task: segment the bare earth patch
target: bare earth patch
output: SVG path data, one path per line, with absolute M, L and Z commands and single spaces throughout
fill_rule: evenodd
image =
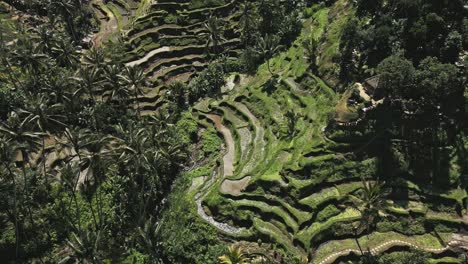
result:
M 222 193 L 224 193 L 236 196 L 240 195 L 242 192 L 248 185 L 250 181 L 251 177 L 247 176 L 240 180 L 231 180 L 227 179 L 222 182 L 220 189 Z

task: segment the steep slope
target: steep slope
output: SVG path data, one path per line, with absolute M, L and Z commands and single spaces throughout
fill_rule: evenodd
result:
M 353 243 L 354 227 L 360 226 L 361 212 L 353 208 L 347 201 L 349 195 L 357 194 L 363 187 L 362 179 L 376 174 L 377 160 L 374 154 L 365 148 L 373 134 L 357 136 L 354 127 L 329 127 L 329 117 L 342 100 L 337 93 L 309 70 L 310 62 L 301 43 L 307 38 L 321 38 L 323 32 L 331 29 L 336 31 L 345 18 L 334 20 L 335 14 L 353 14 L 343 1 L 337 1 L 333 6 L 317 10 L 305 21 L 303 32 L 290 49 L 271 60 L 272 70 L 278 76 L 272 78 L 265 65 L 261 66 L 255 76 L 238 85 L 221 100 L 199 103 L 210 107 L 196 107 L 200 120 L 212 121 L 212 115 L 216 113 L 217 121 L 213 123 L 219 130 L 219 115 L 222 119 L 223 129 L 219 132 L 224 136 L 228 148 L 222 162 L 223 166 L 234 166 L 234 173 L 225 173 L 213 179 L 210 189 L 199 190 L 206 195 L 197 196 L 199 206 L 212 214 L 216 226 L 221 232 L 252 241 L 270 242 L 280 245 L 286 253 L 307 257 L 314 263 L 333 263 L 340 255 L 328 256 L 332 242 L 341 239 L 343 243 L 334 244 L 332 252 L 343 250 L 343 256 L 358 250 Z M 424 191 L 423 187 L 410 182 L 401 181 L 392 183 L 393 193 L 386 197 L 385 208 L 386 215 L 377 226 L 377 231 L 370 236 L 359 235 L 366 247 L 373 248 L 381 252 L 410 242 L 423 248 L 443 251 L 450 248 L 445 246 L 452 238 L 452 232 L 467 224 L 454 209 L 445 214 L 441 209 L 441 202 L 452 208 L 464 207 L 463 201 L 467 196 L 466 191 L 457 189 L 445 194 L 438 195 Z M 331 40 L 327 37 L 319 50 L 337 49 L 337 44 L 327 48 Z M 232 137 L 235 142 L 235 160 L 225 157 L 232 156 Z M 434 230 L 439 230 L 440 238 L 428 234 Z M 231 233 L 220 225 L 227 225 L 237 232 Z M 340 32 L 334 32 L 333 39 L 338 40 Z M 319 60 L 327 60 L 327 54 L 322 54 Z M 410 229 L 403 227 L 401 223 L 413 225 Z M 229 138 L 222 130 L 230 129 Z M 393 224 L 391 219 L 398 219 L 399 224 Z M 330 81 L 331 74 L 324 75 Z

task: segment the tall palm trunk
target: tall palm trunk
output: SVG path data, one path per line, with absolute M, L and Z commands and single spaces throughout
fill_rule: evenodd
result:
M 73 184 L 71 192 L 72 192 L 72 197 L 74 201 L 76 209 L 76 215 L 78 222 L 78 227 L 80 233 L 81 231 L 81 216 L 80 207 L 77 200 L 76 192 L 80 176 L 81 172 L 81 168 L 79 166 L 78 168 L 78 174 L 74 183 Z M 79 153 L 79 149 L 75 147 L 75 150 L 77 153 L 79 161 L 79 165 L 80 164 L 82 163 L 81 156 Z
M 135 86 L 134 91 L 134 95 L 135 99 L 134 97 L 137 107 L 137 116 L 139 120 L 141 117 L 140 107 L 138 99 L 138 90 Z
M 46 170 L 46 166 L 45 149 L 45 137 L 42 137 L 42 153 L 41 157 L 42 155 L 43 171 L 43 175 L 45 182 L 46 186 L 48 186 L 48 182 Z
M 354 228 L 354 238 L 359 249 L 362 256 L 364 256 L 364 252 L 363 252 L 362 248 L 358 239 L 357 232 L 358 228 Z
M 18 219 L 17 200 L 17 189 L 15 177 L 9 165 L 10 164 L 5 164 L 5 165 L 12 180 L 14 191 L 14 198 L 13 196 L 14 204 L 14 210 L 13 214 L 15 230 L 15 257 L 18 258 L 19 246 L 19 240 L 20 242 L 19 234 Z
M 274 75 L 271 69 L 270 63 L 270 59 L 268 59 L 267 62 L 267 66 L 268 70 L 272 77 Z

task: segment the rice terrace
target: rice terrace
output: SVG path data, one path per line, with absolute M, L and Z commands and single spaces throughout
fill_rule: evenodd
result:
M 117 263 L 192 264 L 468 264 L 468 3 L 463 0 L 11 0 L 1 0 L 0 11 L 0 263 Z

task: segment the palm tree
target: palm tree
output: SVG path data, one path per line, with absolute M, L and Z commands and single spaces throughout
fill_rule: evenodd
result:
M 52 49 L 53 44 L 54 46 L 54 35 L 53 33 L 48 26 L 43 25 L 36 28 L 29 29 L 34 33 L 30 35 L 36 34 L 38 36 L 39 40 L 38 44 L 40 49 L 47 53 L 49 53 Z
M 99 263 L 99 259 L 98 253 L 99 245 L 101 241 L 101 230 L 95 232 L 87 230 L 86 232 L 77 234 L 72 232 L 70 239 L 66 241 L 70 247 L 74 252 L 76 257 L 84 263 Z
M 170 85 L 168 94 L 169 96 L 169 100 L 170 100 L 176 103 L 176 104 L 179 109 L 183 109 L 185 106 L 187 102 L 187 86 L 183 83 L 179 81 L 175 82 Z
M 68 32 L 72 37 L 74 41 L 78 41 L 78 36 L 76 32 L 74 19 L 75 17 L 75 11 L 80 8 L 79 6 L 75 5 L 75 3 L 71 0 L 51 0 L 50 4 L 48 9 L 53 11 L 50 14 L 50 16 L 54 16 L 55 14 L 59 14 L 63 17 L 62 18 L 66 23 L 66 28 Z
M 375 222 L 379 215 L 379 212 L 384 209 L 385 202 L 385 198 L 387 194 L 384 188 L 384 182 L 374 181 L 366 181 L 363 176 L 362 181 L 363 188 L 355 195 L 350 194 L 348 197 L 351 202 L 353 207 L 361 213 L 361 219 L 358 226 L 354 228 L 356 242 L 362 254 L 363 252 L 358 240 L 357 235 L 362 226 L 366 232 L 369 233 L 371 227 Z
M 99 69 L 102 68 L 105 62 L 105 58 L 104 54 L 101 49 L 92 48 L 84 55 L 83 60 L 84 64 L 88 66 L 90 66 L 95 69 Z
M 53 74 L 47 74 L 46 78 L 44 78 L 44 86 L 40 91 L 48 95 L 49 100 L 52 102 L 64 105 L 68 104 L 72 99 L 73 94 L 72 91 L 76 90 L 71 81 L 70 72 L 68 71 L 61 70 L 57 68 L 53 68 Z
M 88 187 L 86 190 L 90 195 L 88 201 L 96 228 L 102 227 L 103 214 L 102 213 L 102 202 L 101 191 L 97 188 L 104 179 L 105 173 L 105 165 L 114 155 L 114 149 L 110 147 L 112 137 L 103 137 L 97 134 L 88 134 L 85 139 L 85 141 L 82 146 L 81 157 L 81 168 L 87 168 L 87 173 L 84 174 L 84 179 L 79 179 Z M 97 190 L 96 199 L 98 208 L 99 226 L 94 213 L 92 202 L 91 186 L 93 186 Z M 91 183 L 91 176 L 93 181 Z
M 75 93 L 79 93 L 86 92 L 90 96 L 94 103 L 96 102 L 95 92 L 100 90 L 100 89 L 102 82 L 99 68 L 95 67 L 83 67 L 77 72 L 76 76 L 72 77 L 73 80 L 77 81 L 80 87 Z
M 10 52 L 6 44 L 5 37 L 6 34 L 3 32 L 8 32 L 4 29 L 7 27 L 3 24 L 5 23 L 0 23 L 0 55 L 1 63 L 8 69 L 6 70 L 10 82 L 16 90 L 20 87 L 23 88 L 22 84 L 17 76 L 12 73 L 14 73 L 13 66 L 10 62 L 9 59 L 11 56 Z
M 32 76 L 30 78 L 36 78 L 39 73 L 41 68 L 45 67 L 45 59 L 48 57 L 40 51 L 39 46 L 34 44 L 30 39 L 21 39 L 22 45 L 18 45 L 19 48 L 14 50 L 12 54 L 12 58 L 16 63 L 19 68 L 25 73 Z
M 132 66 L 128 66 L 124 68 L 124 70 L 123 74 L 118 75 L 126 86 L 128 87 L 128 90 L 133 91 L 135 103 L 137 104 L 137 109 L 138 117 L 140 117 L 140 109 L 139 105 L 138 96 L 143 94 L 143 92 L 142 88 L 145 82 L 146 78 L 144 71 L 142 69 Z
M 242 10 L 242 14 L 239 21 L 239 24 L 242 29 L 242 37 L 244 41 L 244 45 L 246 45 L 251 41 L 252 37 L 252 30 L 254 29 L 256 22 L 255 16 L 256 10 L 256 5 L 254 5 L 254 3 L 244 0 L 240 7 L 240 10 Z
M 108 98 L 108 100 L 112 101 L 115 100 L 119 102 L 119 104 L 122 104 L 123 100 L 125 100 L 129 95 L 129 91 L 127 86 L 121 84 L 119 76 L 121 71 L 120 67 L 116 65 L 109 65 L 105 68 L 104 75 L 104 79 L 107 86 L 110 90 L 110 94 Z
M 30 103 L 27 110 L 21 110 L 21 114 L 25 114 L 30 121 L 29 122 L 35 125 L 42 133 L 42 159 L 44 179 L 47 183 L 45 151 L 45 137 L 49 135 L 49 130 L 53 129 L 54 131 L 58 128 L 63 128 L 67 126 L 63 121 L 67 118 L 66 117 L 58 114 L 63 110 L 63 105 L 59 104 L 48 105 L 47 98 L 46 100 L 45 95 L 39 95 L 31 97 Z
M 71 207 L 71 203 L 74 202 L 76 212 L 75 217 L 75 221 L 70 221 L 69 221 L 73 226 L 73 228 L 79 232 L 83 231 L 82 230 L 81 225 L 81 213 L 80 206 L 76 194 L 76 184 L 78 181 L 80 175 L 80 171 L 79 164 L 73 163 L 69 163 L 62 167 L 61 166 L 60 174 L 61 186 L 66 187 L 71 194 L 71 198 L 68 206 L 69 210 L 65 210 L 65 214 L 67 214 Z M 79 222 L 77 227 L 75 226 L 75 222 Z
M 279 44 L 280 40 L 278 36 L 269 34 L 264 37 L 260 37 L 258 40 L 258 43 L 256 47 L 255 46 L 255 51 L 259 54 L 265 59 L 266 59 L 268 70 L 272 76 L 274 75 L 271 69 L 270 64 L 270 60 L 278 51 L 282 49 L 283 46 Z
M 12 165 L 14 162 L 15 153 L 16 151 L 14 147 L 14 143 L 10 140 L 6 138 L 0 136 L 0 160 L 1 164 L 6 171 L 8 176 L 12 183 L 13 195 L 13 212 L 11 221 L 13 222 L 15 229 L 15 245 L 16 243 L 15 252 L 15 256 L 18 257 L 20 240 L 19 233 L 19 225 L 18 200 L 17 189 L 18 189 L 16 181 L 16 175 L 14 172 L 14 168 Z
M 206 49 L 209 51 L 210 44 L 212 46 L 215 53 L 217 53 L 221 41 L 225 40 L 223 36 L 222 35 L 222 28 L 220 19 L 216 17 L 210 16 L 206 22 L 204 23 L 204 27 L 208 32 L 207 34 L 208 36 L 206 44 Z
M 0 133 L 4 134 L 5 138 L 13 142 L 17 145 L 16 149 L 21 153 L 22 159 L 21 163 L 23 168 L 29 163 L 29 153 L 35 150 L 40 144 L 42 134 L 40 133 L 30 131 L 31 125 L 33 121 L 31 115 L 21 120 L 16 112 L 11 112 L 8 119 L 4 124 L 0 124 Z
M 32 122 L 31 117 L 27 116 L 22 121 L 16 112 L 12 112 L 9 116 L 8 120 L 4 124 L 0 124 L 0 134 L 3 134 L 4 140 L 10 144 L 15 144 L 14 150 L 15 154 L 19 152 L 22 155 L 21 166 L 23 177 L 23 189 L 22 193 L 28 196 L 32 193 L 29 188 L 29 176 L 25 167 L 29 165 L 29 154 L 38 148 L 43 133 L 31 132 L 30 130 Z M 33 228 L 35 228 L 35 222 L 33 217 L 31 199 L 27 199 L 27 202 L 23 201 L 26 205 L 30 222 Z M 17 161 L 16 155 L 10 157 L 15 157 L 14 160 Z
M 67 140 L 64 141 L 56 137 L 56 140 L 65 148 L 72 149 L 74 152 L 70 158 L 73 159 L 77 157 L 79 164 L 83 164 L 82 157 L 82 152 L 84 149 L 86 143 L 86 139 L 91 132 L 86 129 L 70 128 L 66 127 L 63 134 Z M 73 186 L 73 188 L 75 191 L 78 187 L 79 178 L 77 178 Z
M 160 255 L 161 242 L 159 242 L 161 223 L 155 219 L 152 216 L 144 223 L 143 227 L 138 227 L 138 232 L 143 246 L 150 256 L 150 263 L 154 262 L 159 263 L 159 261 L 152 259 L 155 255 L 156 256 Z
M 75 46 L 70 42 L 65 39 L 62 38 L 55 42 L 51 49 L 59 65 L 63 67 L 73 67 L 76 65 L 78 65 L 79 61 L 78 52 L 79 48 Z
M 222 264 L 248 264 L 249 259 L 246 254 L 240 246 L 239 246 L 232 245 L 228 247 L 228 251 L 225 255 L 218 257 L 219 263 Z

